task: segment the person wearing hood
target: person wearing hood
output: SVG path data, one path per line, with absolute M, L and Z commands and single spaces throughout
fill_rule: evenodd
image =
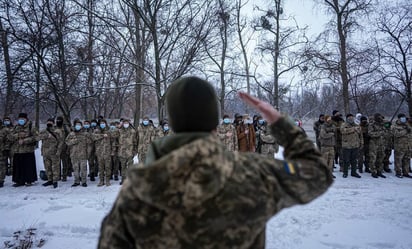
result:
M 333 181 L 330 171 L 313 143 L 302 133 L 300 129 L 292 124 L 268 103 L 259 100 L 245 93 L 238 93 L 242 100 L 259 111 L 268 123 L 268 128 L 285 149 L 285 160 L 279 160 L 251 152 L 245 153 L 228 151 L 215 134 L 219 121 L 219 106 L 215 90 L 211 84 L 204 80 L 196 77 L 185 77 L 179 79 L 170 85 L 166 97 L 166 103 L 170 124 L 175 134 L 160 139 L 151 144 L 146 160 L 147 167 L 134 167 L 130 169 L 128 175 L 110 212 L 103 220 L 98 245 L 98 249 L 137 248 L 153 249 L 158 248 L 236 248 L 240 249 L 265 248 L 265 227 L 270 218 L 282 209 L 298 204 L 308 203 L 326 191 Z
M 363 147 L 363 137 L 362 132 L 359 126 L 355 122 L 354 118 L 352 114 L 346 114 L 346 122 L 341 126 L 342 142 L 342 152 L 344 169 L 343 172 L 343 177 L 347 179 L 349 166 L 350 166 L 351 170 L 351 177 L 362 178 L 356 171 L 358 166 L 357 163 L 358 153 L 359 149 Z
M 368 127 L 369 147 L 369 166 L 371 173 L 372 177 L 375 178 L 381 177 L 382 178 L 387 178 L 383 173 L 383 167 L 384 147 L 384 143 L 383 138 L 385 133 L 384 122 L 384 117 L 379 113 L 375 113 L 373 117 L 373 122 L 370 123 Z
M 407 123 L 406 115 L 402 113 L 398 114 L 398 119 L 392 127 L 392 132 L 394 139 L 394 147 L 395 169 L 395 173 L 397 177 L 401 178 L 405 177 L 412 178 L 409 171 L 410 163 L 410 154 L 409 154 L 412 149 L 412 143 L 410 139 L 412 133 L 412 129 Z
M 321 150 L 321 145 L 319 137 L 320 132 L 321 128 L 321 127 L 324 123 L 325 119 L 324 118 L 325 115 L 324 114 L 320 114 L 318 119 L 313 125 L 313 129 L 315 132 L 315 136 L 316 144 L 319 150 Z
M 9 135 L 8 133 L 8 139 L 13 142 L 12 151 L 13 149 L 13 170 L 12 181 L 15 182 L 14 187 L 24 186 L 25 185 L 29 186 L 37 180 L 37 174 L 35 156 L 34 152 L 37 146 L 38 138 L 38 132 L 33 126 L 26 113 L 20 113 L 17 120 L 17 124 L 13 130 Z
M 153 124 L 150 123 L 150 119 L 146 116 L 145 116 L 142 121 L 140 125 L 137 128 L 137 136 L 138 148 L 138 152 L 139 164 L 140 162 L 144 163 L 145 161 L 148 148 L 151 142 L 155 140 L 157 136 L 157 131 Z

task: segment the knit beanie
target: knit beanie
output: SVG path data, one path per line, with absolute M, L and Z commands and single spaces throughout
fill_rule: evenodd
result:
M 206 81 L 197 77 L 184 77 L 177 80 L 170 85 L 166 97 L 166 103 L 169 116 L 169 122 L 174 132 L 209 132 L 217 128 L 219 117 L 218 100 L 214 88 Z

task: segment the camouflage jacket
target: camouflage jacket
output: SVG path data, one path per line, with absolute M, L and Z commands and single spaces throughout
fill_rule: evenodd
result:
M 41 152 L 43 156 L 60 156 L 65 140 L 64 135 L 61 129 L 56 129 L 55 127 L 51 127 L 44 130 L 40 132 L 39 137 L 40 140 L 42 140 Z
M 154 159 L 147 167 L 130 169 L 126 180 L 111 211 L 103 220 L 98 249 L 134 248 L 154 249 L 161 248 L 185 249 L 199 248 L 224 248 L 251 249 L 264 248 L 265 240 L 265 227 L 268 220 L 282 209 L 297 204 L 308 203 L 326 191 L 332 182 L 332 175 L 314 144 L 304 135 L 300 129 L 283 118 L 269 127 L 279 143 L 284 146 L 286 161 L 278 160 L 255 153 L 229 152 L 214 134 L 206 133 L 178 133 L 156 141 L 151 146 L 151 152 L 156 151 Z
M 220 139 L 223 144 L 226 145 L 227 150 L 232 151 L 237 151 L 238 149 L 238 141 L 236 129 L 234 125 L 232 124 L 220 124 L 217 128 L 217 135 Z
M 89 139 L 87 141 L 86 149 L 88 154 L 88 158 L 89 158 L 95 155 L 96 151 L 95 144 L 93 140 L 92 135 L 97 128 L 90 128 L 86 129 L 84 127 L 82 131 L 85 132 L 89 134 Z
M 369 142 L 369 146 L 373 148 L 382 148 L 383 150 L 383 138 L 385 131 L 383 125 L 383 123 L 371 122 L 368 126 L 368 132 Z
M 143 125 L 139 125 L 137 129 L 138 137 L 138 151 L 141 152 L 147 152 L 149 146 L 151 142 L 155 140 L 157 136 L 157 132 L 155 128 L 153 126 L 149 125 L 145 126 Z
M 91 143 L 92 139 L 91 138 L 91 134 L 88 132 L 82 130 L 80 131 L 74 131 L 70 133 L 67 137 L 65 141 L 70 150 L 70 155 L 71 159 L 83 160 L 87 160 L 89 155 L 88 156 L 87 145 Z
M 137 139 L 135 130 L 133 128 L 129 127 L 130 128 L 122 128 L 117 131 L 115 137 L 117 138 L 118 144 L 118 156 L 124 158 L 129 158 L 135 156 L 137 153 Z
M 14 127 L 14 129 L 8 135 L 8 139 L 13 142 L 12 149 L 14 154 L 15 153 L 27 153 L 34 152 L 36 148 L 38 140 L 38 132 L 32 125 L 31 121 L 29 121 L 23 126 L 18 125 Z M 21 145 L 19 141 L 23 141 Z
M 319 134 L 319 138 L 321 146 L 328 147 L 334 147 L 336 144 L 336 128 L 334 124 L 325 122 L 321 127 L 320 133 Z
M 0 129 L 0 133 L 1 141 L 0 139 L 1 145 L 1 151 L 6 150 L 11 150 L 13 142 L 10 139 L 8 135 L 9 134 L 14 130 L 13 126 L 5 126 Z
M 118 152 L 119 145 L 118 138 L 118 130 L 117 128 L 113 130 L 109 130 L 110 134 L 111 141 L 112 147 L 111 157 L 112 156 L 117 156 Z
M 363 135 L 360 127 L 354 123 L 353 124 L 346 122 L 341 125 L 341 126 L 340 130 L 342 135 L 342 148 L 350 149 L 363 147 Z
M 93 134 L 92 135 L 92 140 L 94 141 L 95 149 L 96 156 L 99 158 L 106 158 L 111 156 L 113 151 L 112 150 L 112 143 L 113 139 L 112 138 L 112 134 L 108 128 L 104 128 L 106 129 L 95 129 Z
M 168 131 L 164 131 L 162 126 L 159 126 L 156 130 L 156 139 L 160 138 L 174 134 L 174 133 L 170 128 Z
M 412 148 L 412 142 L 410 139 L 411 131 L 411 127 L 408 126 L 408 124 L 404 124 L 402 123 L 398 120 L 391 128 L 394 139 L 394 149 L 397 150 L 411 150 Z
M 257 145 L 257 151 L 258 153 L 267 154 L 272 154 L 276 153 L 279 149 L 279 146 L 276 141 L 275 137 L 271 134 L 270 129 L 266 126 L 268 125 L 259 125 L 258 124 L 256 133 Z
M 0 128 L 0 159 L 3 155 L 3 151 L 5 150 L 5 145 L 7 137 L 8 131 L 4 128 Z

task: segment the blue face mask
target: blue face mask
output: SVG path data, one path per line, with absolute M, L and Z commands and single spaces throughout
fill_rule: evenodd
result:
M 114 125 L 110 126 L 111 131 L 112 130 L 115 130 L 116 128 L 116 126 L 112 126 Z
M 144 126 L 146 126 L 150 123 L 149 122 L 148 120 L 143 120 L 143 122 L 142 122 Z
M 164 128 L 163 126 L 164 131 L 168 131 L 169 129 L 169 127 L 165 125 Z
M 85 124 L 84 127 L 85 129 L 89 129 L 90 127 L 90 125 L 89 124 Z
M 97 125 L 97 123 L 93 122 L 91 124 L 92 127 L 96 127 Z
M 80 131 L 82 127 L 80 126 L 82 125 L 76 125 L 75 128 L 76 131 Z
M 225 118 L 224 120 L 223 118 L 223 122 L 226 124 L 229 124 L 230 123 L 230 119 L 229 118 Z
M 5 126 L 9 126 L 10 125 L 10 121 L 6 120 L 8 121 L 4 121 L 3 123 Z
M 19 119 L 18 122 L 18 124 L 22 126 L 25 125 L 26 122 L 25 119 Z
M 258 120 L 258 123 L 261 125 L 263 125 L 265 121 L 263 120 Z
M 101 125 L 100 123 L 100 128 L 102 129 L 106 128 L 106 124 L 102 123 Z
M 406 117 L 401 117 L 400 120 L 402 123 L 406 123 Z

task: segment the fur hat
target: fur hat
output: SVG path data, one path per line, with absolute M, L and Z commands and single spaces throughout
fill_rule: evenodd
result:
M 197 77 L 184 77 L 177 80 L 170 85 L 166 97 L 166 101 L 170 124 L 172 128 L 176 133 L 181 132 L 209 132 L 217 128 L 219 120 L 219 111 L 217 98 L 215 90 L 210 83 Z

